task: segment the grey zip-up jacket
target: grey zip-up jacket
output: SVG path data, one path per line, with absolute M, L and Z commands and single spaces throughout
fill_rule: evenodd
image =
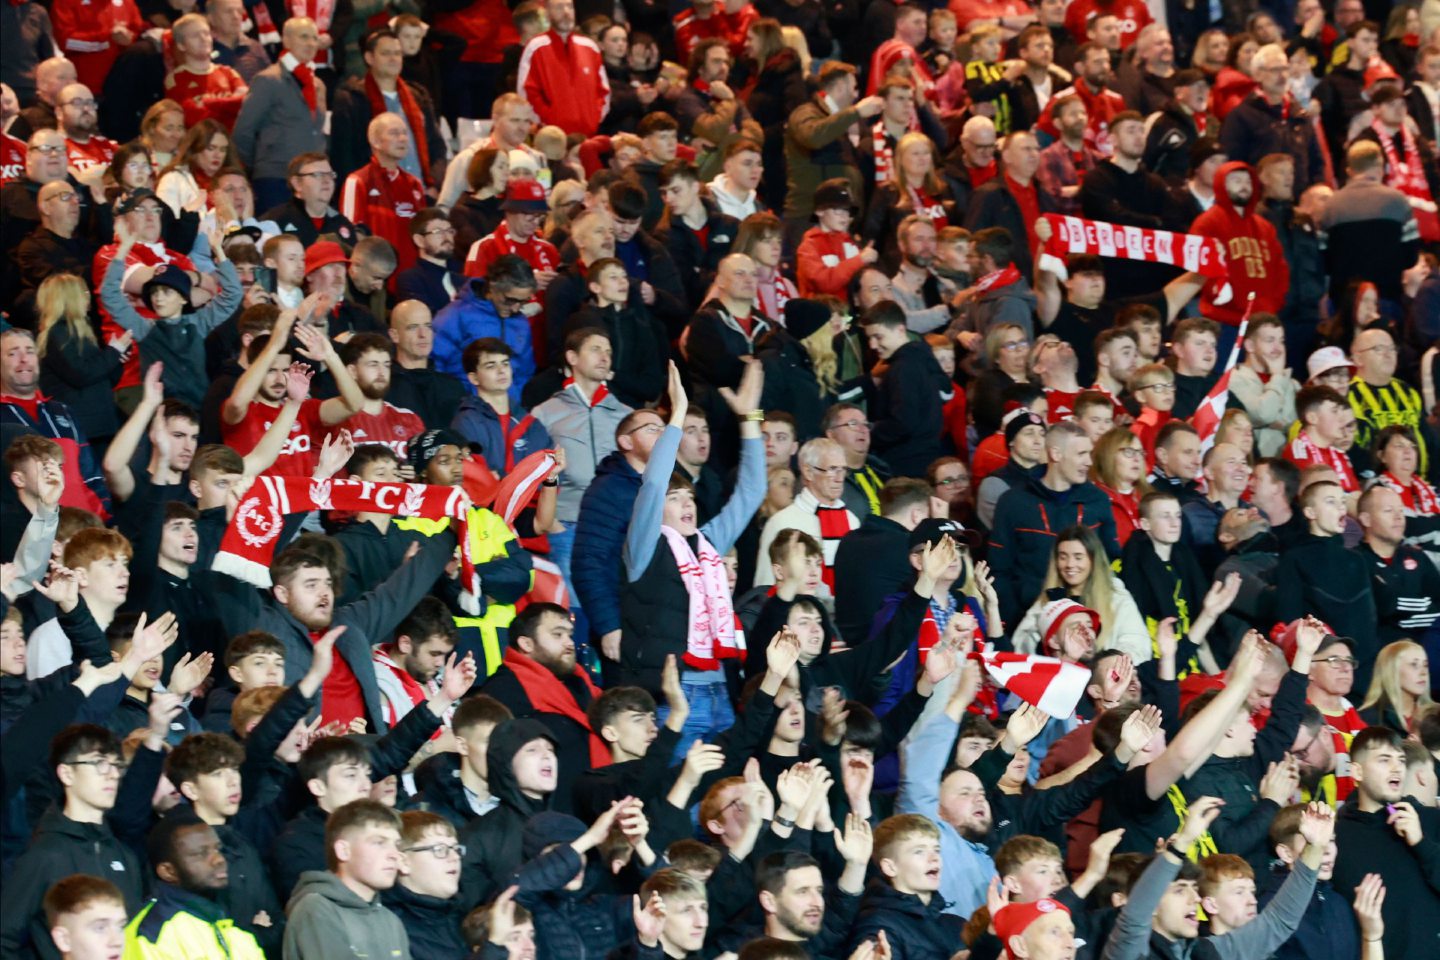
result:
M 1180 863 L 1163 854 L 1157 854 L 1136 882 L 1105 946 L 1101 960 L 1257 960 L 1268 957 L 1294 933 L 1305 913 L 1315 886 L 1318 873 L 1302 862 L 1297 863 L 1273 900 L 1253 921 L 1226 934 L 1174 941 L 1152 931 L 1151 921 L 1167 888 L 1179 873 Z
M 287 906 L 287 921 L 283 952 L 285 960 L 351 960 L 362 957 L 378 960 L 410 960 L 409 937 L 399 917 L 383 905 L 379 897 L 367 902 L 344 884 L 337 875 L 326 871 L 308 871 L 303 873 Z
M 617 449 L 616 428 L 633 409 L 609 393 L 593 406 L 585 400 L 576 386 L 570 385 L 534 408 L 530 413 L 548 432 L 553 442 L 565 451 L 567 468 L 561 473 L 557 504 L 557 518 L 568 525 L 578 522 L 581 502 L 601 461 Z

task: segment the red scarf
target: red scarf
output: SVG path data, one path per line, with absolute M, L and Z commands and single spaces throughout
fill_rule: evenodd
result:
M 823 546 L 833 543 L 837 549 L 839 540 L 852 531 L 848 510 L 843 504 L 835 507 L 821 505 L 817 507 L 817 516 Z M 822 568 L 822 580 L 833 592 L 834 582 L 833 559 Z M 834 558 L 834 548 L 824 551 L 825 555 Z
M 1003 268 L 985 275 L 977 280 L 974 285 L 977 292 L 983 292 L 1004 287 L 1015 283 L 1020 280 L 1021 274 L 1017 267 L 1012 263 Z
M 585 711 L 580 708 L 569 688 L 548 669 L 513 647 L 506 648 L 504 663 L 516 676 L 536 712 L 564 716 L 588 731 L 590 762 L 592 768 L 608 766 L 612 761 L 609 749 L 591 727 Z M 584 670 L 577 665 L 573 672 L 589 691 L 592 701 L 600 697 L 601 691 L 593 684 Z
M 911 206 L 916 215 L 925 217 L 933 222 L 937 229 L 948 224 L 948 218 L 945 212 L 943 204 L 932 199 L 924 190 L 917 187 L 910 187 L 908 190 Z
M 1440 514 L 1440 498 L 1433 487 L 1418 475 L 1413 476 L 1410 486 L 1402 485 L 1391 472 L 1387 471 L 1380 475 L 1379 482 L 1400 494 L 1407 515 L 1430 516 Z
M 428 186 L 435 186 L 431 172 L 429 150 L 423 113 L 409 85 L 402 79 L 396 79 L 396 89 L 402 112 L 409 127 L 416 150 L 422 174 L 422 181 Z M 382 92 L 371 74 L 367 72 L 364 79 L 365 90 L 370 106 L 372 117 L 381 115 L 387 111 Z
M 872 129 L 872 140 L 874 159 L 874 182 L 877 186 L 882 185 L 890 180 L 893 161 L 893 149 L 890 145 L 883 117 L 876 121 Z
M 1303 464 L 1319 463 L 1331 467 L 1337 473 L 1342 490 L 1348 493 L 1359 492 L 1360 485 L 1349 457 L 1346 453 L 1333 447 L 1320 447 L 1312 440 L 1303 428 L 1296 436 L 1290 449 L 1299 454 L 1289 458 Z
M 1046 212 L 1043 216 L 1053 229 L 1050 239 L 1045 243 L 1039 266 L 1064 280 L 1068 275 L 1064 265 L 1067 256 L 1084 253 L 1109 258 L 1165 264 L 1200 273 L 1210 279 L 1228 285 L 1228 270 L 1223 241 L 1218 238 L 1131 226 L 1125 226 Z M 1227 302 L 1231 296 L 1216 296 L 1216 303 Z
M 318 104 L 314 71 L 310 64 L 300 62 L 294 54 L 286 51 L 280 59 L 281 67 L 289 70 L 299 84 L 308 108 L 312 114 L 317 110 Z
M 996 161 L 993 160 L 983 167 L 967 167 L 967 171 L 971 181 L 972 188 L 977 188 L 997 176 L 998 169 Z
M 1370 125 L 1384 151 L 1388 172 L 1385 182 L 1405 195 L 1412 209 L 1422 240 L 1429 242 L 1440 240 L 1440 216 L 1421 163 L 1421 159 L 1415 139 L 1408 126 L 1403 123 L 1395 136 L 1388 135 L 1377 118 Z M 1405 160 L 1399 158 L 1394 141 L 1396 136 L 1404 138 Z
M 1038 240 L 1033 228 L 1041 213 L 1038 197 L 1038 191 L 1033 181 L 1024 187 L 1007 174 L 1005 176 L 1005 187 L 1015 199 L 1019 206 L 1027 237 L 1026 241 L 1029 249 L 1033 250 Z
M 608 385 L 602 381 L 596 388 L 593 394 L 587 402 L 588 407 L 594 408 L 609 395 Z M 575 386 L 575 378 L 571 376 L 563 382 L 562 389 L 568 389 Z M 576 394 L 582 399 L 586 399 L 577 387 Z

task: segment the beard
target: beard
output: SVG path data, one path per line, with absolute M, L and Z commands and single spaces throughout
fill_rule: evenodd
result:
M 360 390 L 365 398 L 371 400 L 384 400 L 388 393 L 389 380 L 373 381 L 364 384 L 360 384 Z

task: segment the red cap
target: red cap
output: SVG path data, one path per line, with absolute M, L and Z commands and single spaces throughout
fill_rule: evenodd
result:
M 1274 625 L 1270 633 L 1270 641 L 1278 646 L 1285 657 L 1287 663 L 1292 662 L 1298 645 L 1297 631 L 1304 618 L 1297 618 L 1288 624 L 1279 622 Z M 1326 635 L 1334 636 L 1335 631 L 1321 620 L 1320 627 Z M 1330 641 L 1321 641 L 1321 648 L 1329 645 Z
M 1046 915 L 1060 912 L 1071 913 L 1064 904 L 1049 898 L 1043 898 L 1029 903 L 1011 903 L 999 910 L 993 918 L 993 923 L 998 939 L 1008 947 L 1009 940 L 1012 936 L 1021 935 L 1036 920 Z
M 501 205 L 503 211 L 515 211 L 539 213 L 548 212 L 548 205 L 544 186 L 535 180 L 513 179 L 508 182 L 504 199 Z
M 1363 72 L 1363 87 L 1368 92 L 1376 83 L 1387 80 L 1401 81 L 1401 78 L 1391 65 L 1379 57 L 1375 57 Z
M 304 272 L 306 276 L 323 267 L 335 263 L 348 264 L 348 259 L 340 245 L 333 241 L 320 241 L 306 249 Z

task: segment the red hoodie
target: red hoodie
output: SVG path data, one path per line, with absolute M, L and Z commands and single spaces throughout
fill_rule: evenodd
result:
M 1219 239 L 1225 248 L 1232 296 L 1224 305 L 1216 304 L 1213 298 L 1219 290 L 1215 284 L 1208 284 L 1202 292 L 1201 314 L 1229 326 L 1238 326 L 1245 311 L 1249 292 L 1255 292 L 1254 312 L 1279 313 L 1284 304 L 1289 282 L 1289 268 L 1273 225 L 1255 212 L 1260 199 L 1261 188 L 1253 169 L 1246 163 L 1231 160 L 1216 171 L 1214 182 L 1215 204 L 1195 219 L 1190 228 L 1190 233 Z M 1244 171 L 1252 184 L 1252 193 L 1243 213 L 1236 210 L 1225 189 L 1227 174 Z

